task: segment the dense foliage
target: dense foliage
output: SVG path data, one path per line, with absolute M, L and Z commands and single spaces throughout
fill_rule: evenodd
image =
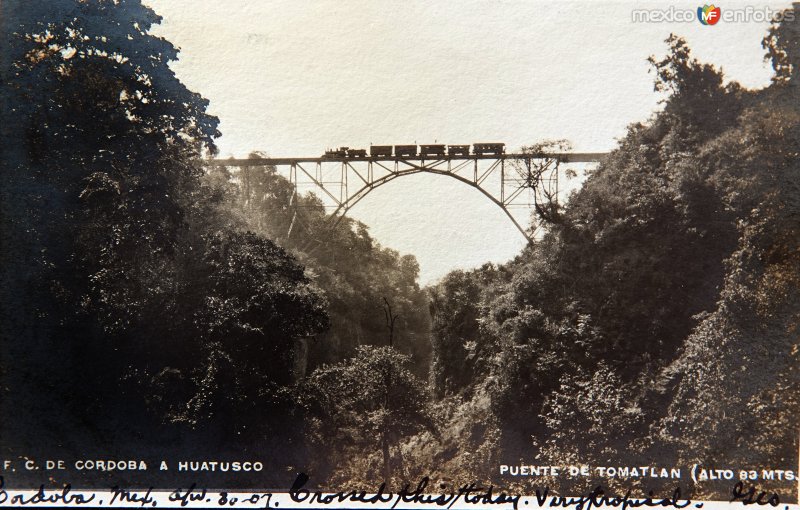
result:
M 406 469 L 398 444 L 401 439 L 422 431 L 435 431 L 429 393 L 423 382 L 409 370 L 410 358 L 389 347 L 362 346 L 358 348 L 354 357 L 336 364 L 321 367 L 313 373 L 303 385 L 304 399 L 311 415 L 309 439 L 318 449 L 332 451 L 332 457 L 320 456 L 313 463 L 315 472 L 326 477 L 333 484 L 357 483 L 367 485 L 374 480 L 390 478 L 393 473 L 403 474 Z
M 208 102 L 182 85 L 167 65 L 178 55 L 172 44 L 147 32 L 161 18 L 139 2 L 48 1 L 3 4 L 2 120 L 2 256 L 3 450 L 9 454 L 32 455 L 45 445 L 69 442 L 68 453 L 118 455 L 140 451 L 148 440 L 172 442 L 179 436 L 191 453 L 194 441 L 210 441 L 211 448 L 236 448 L 220 431 L 241 440 L 280 444 L 290 428 L 277 416 L 297 407 L 289 394 L 294 344 L 328 328 L 326 302 L 297 261 L 268 238 L 243 231 L 232 216 L 220 209 L 220 191 L 203 183 L 202 151 L 214 151 L 217 119 L 204 113 Z
M 331 326 L 327 333 L 308 346 L 307 367 L 309 371 L 323 363 L 334 363 L 350 357 L 359 345 L 386 345 L 387 335 L 383 307 L 385 298 L 398 316 L 394 330 L 394 347 L 415 358 L 412 368 L 418 376 L 425 377 L 430 356 L 429 330 L 430 320 L 426 295 L 417 282 L 419 267 L 415 258 L 381 246 L 370 236 L 365 225 L 345 216 L 335 228 L 319 199 L 312 194 L 293 196 L 293 186 L 272 167 L 247 166 L 239 168 L 217 168 L 207 178 L 210 185 L 228 189 L 227 199 L 223 206 L 227 211 L 233 211 L 248 228 L 279 243 L 306 264 L 316 283 L 327 297 Z
M 656 76 L 656 91 L 666 93 L 662 108 L 648 123 L 631 125 L 627 135 L 550 222 L 547 236 L 498 272 L 452 273 L 432 290 L 437 311 L 433 331 L 434 360 L 448 359 L 432 368 L 437 390 L 487 402 L 480 421 L 499 421 L 498 457 L 510 463 L 534 460 L 542 464 L 619 466 L 650 465 L 702 465 L 792 469 L 797 463 L 796 417 L 800 411 L 797 328 L 800 310 L 800 224 L 800 112 L 798 102 L 796 26 L 788 22 L 775 25 L 763 42 L 776 71 L 773 86 L 757 91 L 744 90 L 734 82 L 726 84 L 720 71 L 693 59 L 684 40 L 671 35 L 667 57 L 651 60 Z M 714 495 L 728 489 L 724 484 L 703 484 L 694 491 Z M 498 460 L 486 456 L 486 462 L 467 476 L 491 472 Z M 482 377 L 474 371 L 476 354 L 490 370 Z M 453 420 L 469 421 L 474 411 L 453 413 Z M 572 489 L 589 487 L 593 480 L 579 480 Z M 549 483 L 566 488 L 570 482 L 553 478 Z M 791 495 L 790 483 L 780 486 Z
M 323 206 L 312 196 L 302 197 L 303 218 L 296 218 L 288 182 L 266 167 L 207 173 L 201 158 L 214 152 L 217 119 L 206 114 L 207 100 L 183 87 L 169 67 L 178 52 L 168 41 L 148 34 L 160 17 L 137 1 L 10 2 L 3 5 L 3 50 L 2 197 L 3 449 L 10 454 L 36 454 L 40 445 L 71 439 L 67 454 L 97 453 L 119 455 L 152 450 L 151 440 L 183 455 L 201 448 L 203 455 L 237 455 L 255 446 L 275 451 L 274 473 L 302 459 L 303 412 L 296 393 L 297 378 L 324 362 L 338 362 L 355 354 L 359 345 L 385 343 L 384 298 L 396 312 L 395 347 L 423 361 L 412 366 L 421 375 L 427 375 L 428 317 L 426 298 L 417 283 L 418 266 L 414 258 L 378 246 L 363 226 L 347 219 L 329 240 L 321 237 L 329 228 Z

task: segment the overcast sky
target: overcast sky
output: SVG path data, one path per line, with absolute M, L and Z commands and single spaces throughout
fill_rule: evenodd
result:
M 241 157 L 257 149 L 274 156 L 319 156 L 327 147 L 414 143 L 468 143 L 487 140 L 504 142 L 512 149 L 547 138 L 569 138 L 576 151 L 608 151 L 630 123 L 645 120 L 659 105 L 646 57 L 666 53 L 665 39 L 671 31 L 686 38 L 696 57 L 721 67 L 728 78 L 749 87 L 764 87 L 772 74 L 759 44 L 769 24 L 765 22 L 723 23 L 705 27 L 695 19 L 687 23 L 633 23 L 632 9 L 678 9 L 696 11 L 697 2 L 546 2 L 489 0 L 437 1 L 323 1 L 145 0 L 165 19 L 155 31 L 181 48 L 180 60 L 172 65 L 183 82 L 210 100 L 210 113 L 220 117 L 223 136 L 217 141 L 222 155 Z M 504 262 L 516 255 L 525 241 L 500 209 L 475 190 L 451 178 L 424 174 L 400 178 L 370 193 L 351 211 L 383 245 L 415 255 L 421 264 L 421 283 L 430 283 L 455 268 L 473 268 L 487 261 Z M 790 2 L 728 2 L 718 4 L 723 10 L 770 7 L 774 10 L 788 7 Z

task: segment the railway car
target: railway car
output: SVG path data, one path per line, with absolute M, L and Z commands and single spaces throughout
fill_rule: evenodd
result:
M 347 157 L 354 158 L 363 158 L 367 157 L 367 151 L 364 149 L 348 149 L 347 152 Z
M 385 146 L 379 145 L 374 145 L 370 147 L 370 155 L 373 157 L 392 157 L 392 145 Z
M 420 156 L 424 157 L 427 156 L 445 156 L 445 145 L 437 144 L 428 144 L 426 145 L 420 145 Z
M 347 152 L 349 149 L 349 147 L 341 147 L 337 149 L 327 149 L 323 155 L 323 158 L 343 158 L 347 156 Z
M 485 155 L 489 154 L 494 155 L 502 155 L 504 152 L 505 143 L 473 143 L 473 151 L 475 155 Z
M 448 145 L 448 156 L 468 156 L 470 151 L 470 145 Z
M 395 157 L 412 157 L 417 155 L 417 145 L 394 145 L 395 153 Z

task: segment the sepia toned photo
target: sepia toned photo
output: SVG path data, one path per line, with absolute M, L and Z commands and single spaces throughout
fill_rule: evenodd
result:
M 315 508 L 569 508 L 647 506 L 700 509 L 706 501 L 789 509 L 800 493 L 800 3 L 788 1 L 701 3 L 486 0 L 438 1 L 0 0 L 0 506 Z

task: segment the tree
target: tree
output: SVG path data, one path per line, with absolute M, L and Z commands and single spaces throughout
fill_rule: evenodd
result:
M 217 119 L 206 114 L 207 101 L 184 87 L 168 66 L 179 54 L 171 43 L 148 33 L 161 18 L 137 0 L 3 2 L 2 101 L 2 269 L 2 371 L 9 399 L 3 398 L 3 447 L 35 450 L 52 429 L 83 455 L 98 448 L 109 455 L 138 441 L 169 437 L 170 432 L 211 445 L 215 431 L 236 432 L 251 442 L 262 440 L 276 427 L 278 409 L 291 417 L 297 405 L 292 391 L 295 343 L 325 330 L 327 324 L 326 303 L 294 258 L 266 238 L 241 231 L 245 223 L 223 207 L 231 188 L 203 171 L 201 157 L 214 151 Z M 299 421 L 284 419 L 284 438 Z M 194 426 L 206 435 L 189 434 Z
M 629 451 L 636 444 L 638 435 L 642 433 L 643 414 L 637 403 L 637 396 L 604 361 L 600 361 L 591 371 L 580 369 L 563 375 L 556 390 L 549 394 L 542 411 L 542 417 L 549 431 L 544 440 L 534 438 L 538 459 L 543 462 L 567 465 L 581 465 L 608 466 L 620 463 L 623 458 L 632 465 L 638 465 L 653 461 L 645 456 L 634 463 L 636 456 Z M 571 482 L 580 487 L 573 486 L 565 490 L 578 491 L 590 490 L 597 484 L 595 480 L 588 479 Z M 559 486 L 568 485 L 562 480 L 552 480 Z M 609 484 L 605 479 L 600 483 Z M 627 479 L 624 485 L 630 485 Z
M 303 387 L 307 407 L 313 419 L 310 431 L 316 443 L 326 446 L 332 456 L 327 467 L 336 466 L 336 472 L 332 474 L 333 480 L 361 481 L 366 482 L 381 478 L 389 484 L 398 472 L 389 468 L 389 474 L 384 471 L 387 467 L 383 462 L 371 463 L 369 451 L 380 452 L 386 446 L 397 445 L 400 439 L 425 429 L 433 430 L 433 421 L 429 407 L 429 397 L 424 384 L 407 368 L 411 358 L 390 347 L 359 346 L 352 358 L 337 364 L 320 367 L 308 378 Z M 402 460 L 397 458 L 396 466 Z
M 548 154 L 569 152 L 572 148 L 571 143 L 567 140 L 546 140 L 527 146 L 523 146 L 519 152 L 531 156 L 531 159 L 514 160 L 510 161 L 519 176 L 532 191 L 534 200 L 534 209 L 531 218 L 531 232 L 535 233 L 539 227 L 544 227 L 560 220 L 560 208 L 558 193 L 557 178 L 561 162 L 560 157 L 553 158 L 545 156 Z M 567 170 L 566 175 L 570 178 L 576 176 L 572 170 Z
M 490 352 L 495 348 L 491 339 L 480 327 L 482 315 L 485 309 L 484 296 L 487 287 L 497 275 L 494 265 L 488 264 L 472 272 L 453 271 L 428 290 L 432 320 L 431 337 L 433 359 L 431 364 L 430 381 L 435 395 L 439 398 L 461 392 L 469 393 L 476 382 L 488 373 Z
M 202 258 L 187 269 L 187 284 L 178 299 L 184 309 L 178 316 L 173 342 L 161 343 L 166 354 L 147 364 L 148 369 L 139 373 L 140 381 L 150 389 L 151 402 L 160 415 L 173 422 L 208 428 L 214 426 L 228 436 L 251 441 L 277 429 L 289 432 L 297 423 L 290 418 L 296 411 L 291 387 L 296 381 L 296 342 L 321 333 L 328 327 L 326 304 L 296 261 L 273 243 L 252 233 L 218 232 L 206 235 Z
M 800 29 L 796 21 L 800 18 L 800 2 L 794 2 L 792 8 L 787 9 L 780 13 L 779 22 L 773 23 L 762 42 L 762 46 L 767 52 L 764 59 L 770 61 L 774 71 L 773 82 L 777 84 L 791 84 L 796 88 L 800 74 Z
M 202 148 L 213 150 L 217 119 L 206 114 L 207 101 L 183 87 L 167 64 L 177 57 L 177 50 L 168 42 L 147 33 L 160 18 L 139 2 L 62 2 L 9 2 L 4 5 L 4 22 L 9 38 L 3 72 L 4 107 L 3 146 L 7 156 L 3 160 L 4 203 L 13 220 L 11 246 L 27 246 L 38 254 L 28 260 L 48 286 L 57 283 L 63 291 L 60 301 L 98 312 L 103 316 L 103 327 L 109 330 L 125 327 L 147 306 L 137 277 L 151 279 L 150 290 L 162 294 L 160 267 L 175 251 L 201 170 L 197 162 Z
M 2 98 L 0 193 L 2 236 L 2 302 L 4 369 L 13 392 L 9 395 L 12 407 L 14 399 L 49 401 L 56 417 L 64 401 L 94 417 L 109 411 L 100 394 L 113 393 L 123 369 L 145 355 L 129 359 L 119 354 L 152 332 L 147 323 L 171 307 L 175 261 L 179 256 L 201 169 L 198 163 L 202 150 L 212 150 L 218 120 L 204 112 L 208 102 L 182 85 L 168 66 L 178 55 L 171 43 L 148 33 L 161 18 L 138 1 L 11 1 L 2 4 L 3 50 L 0 54 Z M 20 423 L 39 421 L 21 415 Z

